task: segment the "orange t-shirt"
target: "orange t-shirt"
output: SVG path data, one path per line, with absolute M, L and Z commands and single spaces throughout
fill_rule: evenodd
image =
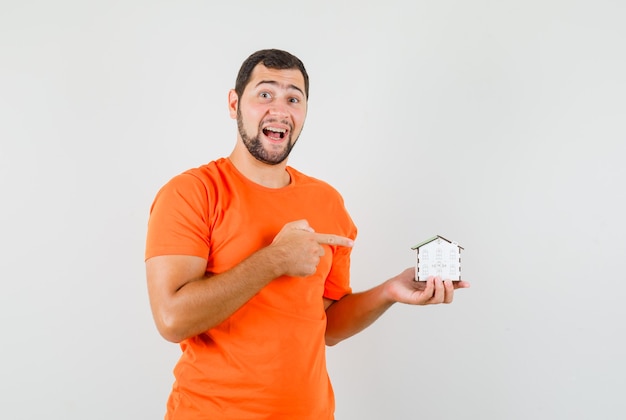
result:
M 174 370 L 176 379 L 168 402 L 166 419 L 302 419 L 321 420 L 334 418 L 334 397 L 326 367 L 324 334 L 327 322 L 322 297 L 337 300 L 351 292 L 349 281 L 350 248 L 324 245 L 325 251 L 315 274 L 304 278 L 284 276 L 274 280 L 224 322 L 200 335 L 185 340 L 181 343 L 182 355 Z M 158 193 L 151 208 L 147 238 L 146 259 L 159 255 L 191 255 L 207 258 L 207 272 L 220 273 L 229 269 L 259 249 L 268 246 L 285 223 L 305 218 L 316 232 L 337 234 L 355 239 L 357 231 L 338 192 L 329 185 L 287 167 L 292 182 L 286 187 L 277 189 L 266 188 L 245 178 L 228 159 L 223 158 L 174 177 Z

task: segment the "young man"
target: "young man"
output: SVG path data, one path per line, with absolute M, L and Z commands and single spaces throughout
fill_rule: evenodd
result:
M 231 117 L 237 121 L 238 133 L 234 150 L 228 158 L 222 158 L 174 177 L 159 191 L 151 207 L 145 256 L 149 297 L 156 326 L 165 339 L 181 344 L 182 355 L 174 370 L 176 379 L 167 406 L 166 419 L 334 419 L 334 396 L 326 369 L 325 345 L 333 345 L 367 327 L 396 302 L 420 305 L 452 302 L 455 288 L 468 287 L 467 283 L 430 278 L 425 282 L 415 282 L 413 266 L 367 292 L 352 293 L 349 280 L 350 251 L 357 232 L 339 193 L 329 185 L 287 166 L 287 159 L 300 134 L 306 117 L 310 81 L 301 60 L 282 50 L 261 50 L 251 55 L 241 66 L 234 90 L 229 91 L 228 104 Z

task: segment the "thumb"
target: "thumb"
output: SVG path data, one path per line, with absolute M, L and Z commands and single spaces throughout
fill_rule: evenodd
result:
M 300 219 L 302 220 L 298 220 L 291 223 L 293 229 L 295 229 L 307 231 L 313 233 L 314 229 L 311 227 L 306 219 Z

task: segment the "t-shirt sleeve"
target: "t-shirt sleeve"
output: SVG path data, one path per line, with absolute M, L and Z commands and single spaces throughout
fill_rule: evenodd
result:
M 325 282 L 324 297 L 333 300 L 338 300 L 348 294 L 352 293 L 350 282 L 350 259 L 352 248 L 338 246 L 334 249 L 332 266 Z M 338 198 L 334 210 L 335 216 L 334 218 L 337 222 L 336 230 L 332 228 L 330 231 L 336 232 L 355 241 L 357 234 L 357 228 L 345 207 L 343 200 L 337 192 L 336 194 Z
M 160 189 L 155 198 L 150 209 L 147 232 L 145 255 L 146 260 L 154 256 L 167 255 L 188 255 L 208 258 L 210 237 L 208 229 L 208 198 L 207 189 L 200 179 L 193 175 L 184 173 L 173 178 Z
M 324 297 L 333 300 L 339 300 L 346 295 L 351 293 L 352 291 L 350 284 L 350 248 L 341 247 L 337 247 L 333 259 L 333 263 L 330 271 L 325 283 L 324 290 Z

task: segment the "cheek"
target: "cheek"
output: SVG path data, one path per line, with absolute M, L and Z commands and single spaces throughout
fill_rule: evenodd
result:
M 246 109 L 246 111 L 242 112 L 238 118 L 238 122 L 248 131 L 252 131 L 256 132 L 260 124 L 260 120 L 257 114 L 253 110 Z
M 295 113 L 293 116 L 294 121 L 295 125 L 295 130 L 299 132 L 303 127 L 305 120 L 306 116 L 306 112 L 302 112 L 300 113 Z

